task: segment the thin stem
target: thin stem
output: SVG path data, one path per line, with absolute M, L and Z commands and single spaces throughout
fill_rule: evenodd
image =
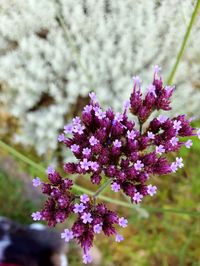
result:
M 98 196 L 108 185 L 109 184 L 111 183 L 111 179 L 108 179 L 94 194 L 92 198 L 93 198 L 94 203 L 94 207 L 96 204 L 96 200 Z
M 141 134 L 142 136 L 142 128 L 143 124 L 139 119 L 138 117 L 139 125 L 140 136 Z
M 0 147 L 17 158 L 31 166 L 44 174 L 45 170 L 45 168 L 37 163 L 28 158 L 0 140 Z M 177 209 L 156 208 L 155 208 L 148 206 L 148 207 L 143 205 L 144 208 L 150 212 L 169 212 L 183 215 L 196 216 L 200 217 L 200 212 L 196 211 L 189 211 Z M 116 205 L 129 208 L 134 209 L 137 211 L 137 205 L 132 204 L 119 200 L 108 197 L 103 195 L 99 195 L 98 198 L 105 201 L 116 204 Z M 73 186 L 74 190 L 85 193 L 89 195 L 94 195 L 94 192 L 84 188 L 75 184 Z
M 108 180 L 94 193 L 93 198 L 97 198 L 97 197 L 104 189 L 104 188 L 108 186 L 108 184 L 110 184 L 112 180 L 110 179 Z
M 176 72 L 180 61 L 182 57 L 184 51 L 191 31 L 196 17 L 200 6 L 200 0 L 197 1 L 197 2 L 194 10 L 189 24 L 186 31 L 183 41 L 177 56 L 175 63 L 168 79 L 168 82 L 166 83 L 170 84 L 172 83 Z

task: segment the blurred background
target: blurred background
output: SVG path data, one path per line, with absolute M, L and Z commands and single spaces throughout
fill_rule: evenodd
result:
M 105 106 L 111 106 L 116 110 L 121 111 L 121 103 L 129 97 L 132 87 L 131 76 L 139 75 L 143 82 L 143 90 L 152 81 L 153 65 L 161 65 L 165 84 L 176 84 L 176 89 L 172 102 L 173 108 L 170 115 L 184 113 L 195 118 L 193 123 L 196 128 L 200 126 L 200 1 L 186 0 L 151 0 L 147 1 L 133 0 L 39 0 L 0 0 L 0 200 L 0 214 L 25 224 L 31 223 L 31 213 L 40 207 L 43 200 L 39 192 L 32 188 L 32 178 L 37 175 L 43 176 L 41 169 L 51 163 L 59 167 L 62 161 L 69 157 L 68 151 L 62 149 L 57 142 L 57 136 L 63 127 L 71 118 L 79 113 L 84 105 L 88 103 L 88 94 L 91 90 L 95 91 L 100 102 Z M 102 266 L 151 265 L 175 266 L 180 265 L 200 266 L 200 200 L 200 142 L 194 138 L 193 146 L 189 152 L 183 148 L 179 156 L 183 156 L 186 167 L 175 175 L 153 178 L 159 189 L 155 198 L 146 199 L 140 207 L 126 208 L 110 203 L 111 209 L 117 209 L 121 215 L 128 217 L 130 225 L 124 231 L 125 241 L 119 244 L 99 235 L 96 242 L 96 252 Z M 79 252 L 72 243 L 68 256 L 70 266 L 82 265 Z M 113 198 L 125 200 L 121 195 L 114 195 L 108 191 L 107 195 Z M 92 189 L 87 182 L 76 180 L 79 185 Z

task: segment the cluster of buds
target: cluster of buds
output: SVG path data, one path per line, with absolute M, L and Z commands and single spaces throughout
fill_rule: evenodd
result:
M 73 238 L 80 244 L 83 249 L 83 263 L 87 263 L 91 262 L 89 251 L 92 246 L 95 234 L 99 234 L 101 231 L 107 236 L 114 235 L 117 243 L 123 240 L 123 236 L 118 234 L 116 228 L 117 226 L 126 227 L 129 222 L 123 217 L 119 217 L 115 212 L 108 210 L 104 203 L 96 203 L 96 199 L 98 195 L 106 185 L 110 185 L 112 191 L 115 192 L 121 191 L 129 197 L 132 203 L 140 203 L 144 197 L 148 195 L 152 196 L 157 192 L 157 187 L 149 183 L 151 175 L 162 175 L 176 172 L 178 169 L 183 167 L 183 159 L 178 157 L 174 162 L 169 162 L 167 158 L 168 153 L 178 151 L 183 145 L 187 148 L 192 147 L 192 139 L 182 142 L 181 138 L 196 135 L 200 138 L 200 130 L 195 131 L 190 125 L 191 120 L 187 120 L 185 115 L 180 115 L 172 118 L 162 115 L 155 117 L 146 125 L 147 120 L 154 111 L 162 110 L 166 111 L 170 110 L 170 100 L 175 87 L 163 86 L 162 76 L 160 74 L 160 69 L 157 65 L 154 69 L 153 83 L 148 86 L 146 95 L 143 97 L 141 91 L 141 82 L 139 77 L 134 77 L 134 87 L 129 101 L 124 104 L 124 110 L 120 113 L 115 113 L 110 107 L 104 112 L 97 100 L 96 95 L 92 92 L 89 94 L 91 103 L 84 107 L 81 117 L 75 117 L 72 122 L 64 127 L 64 132 L 58 136 L 58 141 L 63 143 L 68 148 L 69 148 L 76 158 L 76 162 L 69 162 L 64 164 L 63 169 L 68 174 L 89 175 L 93 184 L 101 185 L 103 179 L 108 178 L 92 197 L 85 194 L 81 195 L 75 195 L 72 191 L 73 181 L 67 178 L 63 178 L 55 169 L 48 167 L 48 183 L 41 182 L 38 177 L 33 180 L 33 186 L 41 186 L 42 192 L 49 196 L 44 207 L 41 211 L 32 214 L 33 220 L 46 220 L 50 226 L 54 226 L 65 221 L 69 215 L 73 214 L 77 217 L 74 223 L 70 229 L 66 229 L 61 235 L 67 242 Z M 138 118 L 138 125 L 128 117 L 128 110 Z

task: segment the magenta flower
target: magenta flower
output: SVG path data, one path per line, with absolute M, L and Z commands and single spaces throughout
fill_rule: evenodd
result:
M 125 217 L 120 217 L 122 218 L 119 218 L 119 225 L 124 228 L 127 227 L 128 223 L 127 219 L 123 218 Z
M 182 128 L 181 123 L 181 121 L 179 121 L 175 120 L 173 124 L 173 128 L 176 129 L 177 132 Z
M 81 168 L 85 170 L 89 170 L 90 164 L 90 163 L 85 157 L 81 163 L 80 161 L 80 164 Z
M 72 144 L 70 148 L 71 150 L 71 151 L 75 153 L 78 152 L 80 147 L 78 146 L 80 145 L 74 144 L 73 145 Z
M 116 240 L 116 242 L 120 242 L 124 240 L 124 237 L 121 235 L 116 234 L 115 242 Z
M 57 139 L 58 139 L 59 142 L 64 142 L 66 139 L 65 135 L 63 133 L 59 135 Z
M 82 204 L 84 203 L 79 203 L 81 204 L 77 204 L 73 205 L 75 206 L 73 210 L 75 214 L 76 213 L 82 213 L 86 207 Z
M 160 145 L 156 147 L 156 153 L 161 155 L 161 154 L 165 152 L 165 149 L 163 145 Z
M 183 159 L 180 157 L 181 158 L 177 157 L 176 156 L 176 161 L 177 167 L 182 168 L 183 168 L 184 164 L 183 163 Z
M 157 187 L 150 184 L 150 185 L 147 186 L 147 193 L 151 196 L 155 195 L 157 190 Z
M 92 218 L 90 213 L 83 213 L 83 216 L 82 214 L 81 218 L 84 224 L 89 223 L 90 224 L 93 220 L 93 218 Z
M 102 229 L 102 225 L 100 224 L 96 224 L 96 226 L 95 224 L 93 228 L 94 232 L 94 233 L 99 234 L 100 233 Z
M 32 180 L 34 188 L 35 187 L 37 187 L 41 185 L 42 183 L 39 177 L 37 177 Z
M 198 129 L 197 134 L 197 135 L 200 140 L 200 129 Z
M 55 169 L 50 166 L 47 168 L 47 173 L 49 174 L 53 174 L 52 175 L 55 173 Z
M 111 185 L 111 190 L 115 192 L 118 192 L 120 189 L 120 185 L 115 182 Z
M 173 162 L 170 167 L 172 172 L 176 172 L 178 169 L 177 163 L 175 162 Z
M 143 197 L 143 195 L 141 193 L 137 192 L 136 192 L 133 197 L 134 198 L 132 198 L 135 203 L 140 203 L 142 201 Z
M 88 195 L 84 194 L 80 196 L 80 201 L 85 204 L 86 203 L 90 200 L 89 199 Z
M 154 85 L 150 84 L 147 89 L 148 91 L 148 93 L 153 93 L 151 94 L 155 97 L 157 97 L 156 92 L 156 87 Z
M 155 134 L 154 134 L 151 132 L 147 132 L 147 134 L 148 138 L 153 140 L 154 138 L 155 140 Z
M 123 145 L 122 144 L 121 141 L 117 140 L 116 139 L 113 143 L 114 147 L 119 148 Z
M 32 214 L 33 220 L 46 220 L 49 226 L 54 226 L 58 223 L 64 223 L 70 216 L 74 219 L 71 229 L 67 229 L 62 233 L 61 237 L 68 241 L 73 237 L 83 250 L 83 262 L 88 263 L 92 261 L 88 252 L 93 245 L 95 234 L 102 232 L 106 236 L 115 236 L 115 241 L 120 242 L 125 238 L 117 233 L 117 226 L 126 227 L 129 222 L 123 217 L 118 217 L 117 213 L 108 209 L 105 204 L 97 200 L 98 195 L 107 185 L 111 184 L 111 190 L 115 192 L 122 192 L 135 204 L 140 203 L 144 197 L 156 195 L 157 187 L 147 183 L 154 175 L 161 176 L 175 172 L 184 166 L 182 157 L 176 157 L 176 162 L 171 162 L 168 154 L 179 151 L 182 145 L 189 149 L 192 145 L 192 140 L 184 141 L 183 137 L 197 136 L 200 140 L 200 129 L 191 128 L 191 119 L 187 120 L 186 115 L 179 115 L 171 118 L 162 114 L 154 118 L 153 112 L 171 111 L 170 101 L 174 90 L 174 86 L 164 86 L 160 67 L 155 65 L 153 79 L 144 96 L 141 87 L 141 80 L 138 76 L 133 78 L 133 89 L 129 99 L 122 108 L 121 112 L 115 113 L 110 107 L 104 111 L 93 92 L 89 93 L 90 101 L 83 109 L 81 115 L 74 118 L 71 123 L 65 126 L 63 131 L 57 139 L 73 152 L 75 159 L 62 165 L 67 176 L 74 175 L 81 179 L 85 175 L 89 176 L 91 183 L 100 186 L 90 197 L 86 194 L 80 195 L 75 194 L 74 183 L 71 179 L 62 176 L 52 167 L 47 168 L 48 182 L 41 182 L 39 178 L 33 179 L 33 186 L 40 186 L 42 193 L 46 195 L 47 199 L 41 211 Z M 130 118 L 130 114 L 135 116 L 135 120 Z M 102 178 L 105 181 L 101 187 Z
M 93 136 L 91 136 L 91 138 L 89 140 L 90 145 L 93 146 L 97 144 L 98 142 L 98 140 Z
M 189 139 L 185 144 L 185 147 L 189 149 L 193 144 L 192 140 Z
M 165 121 L 166 123 L 167 117 L 163 115 L 159 115 L 157 118 L 157 119 L 162 125 Z
M 96 172 L 98 170 L 99 166 L 100 165 L 96 162 L 92 162 L 91 160 L 90 165 L 91 169 Z
M 37 211 L 37 212 L 32 213 L 32 215 L 31 215 L 34 221 L 38 221 L 42 219 L 42 217 L 41 212 Z
M 139 160 L 138 159 L 134 165 L 134 168 L 138 171 L 142 170 L 142 169 L 144 166 L 144 164 Z
M 176 146 L 178 143 L 178 138 L 176 137 L 172 137 L 172 140 L 171 138 L 170 143 L 173 145 L 171 146 Z
M 83 263 L 86 264 L 93 262 L 92 261 L 92 257 L 87 253 L 88 254 L 84 254 L 83 257 Z
M 136 135 L 135 131 L 131 130 L 133 131 L 129 131 L 128 129 L 127 134 L 128 139 L 135 140 L 133 139 L 137 136 Z
M 71 230 L 67 229 L 66 228 L 62 234 L 61 232 L 61 238 L 65 240 L 65 242 L 68 242 L 74 238 L 73 232 Z
M 86 147 L 86 148 L 83 149 L 82 154 L 86 156 L 89 156 L 91 153 L 91 149 Z

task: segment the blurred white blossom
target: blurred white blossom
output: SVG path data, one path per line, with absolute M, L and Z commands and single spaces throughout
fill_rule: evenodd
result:
M 72 105 L 77 103 L 78 96 L 86 97 L 89 91 L 96 90 L 99 99 L 103 104 L 112 106 L 120 110 L 122 102 L 129 97 L 131 90 L 131 77 L 139 74 L 143 81 L 144 88 L 152 81 L 152 66 L 158 64 L 162 66 L 164 76 L 166 80 L 174 63 L 192 14 L 196 1 L 188 0 L 164 0 L 160 1 L 156 0 L 149 1 L 135 0 L 101 0 L 97 1 L 91 0 L 59 0 L 60 4 L 55 0 L 11 0 L 9 1 L 0 1 L 0 83 L 4 84 L 6 89 L 0 91 L 0 99 L 7 108 L 9 112 L 19 118 L 21 122 L 21 133 L 15 136 L 15 140 L 35 147 L 40 154 L 57 147 L 57 138 L 58 130 L 62 128 L 65 122 L 65 116 L 70 116 Z M 200 115 L 199 103 L 200 97 L 200 79 L 199 20 L 193 28 L 188 45 L 181 63 L 175 76 L 177 87 L 173 103 L 176 112 L 186 112 L 190 114 Z M 58 16 L 63 17 L 66 27 L 66 36 L 58 21 Z

